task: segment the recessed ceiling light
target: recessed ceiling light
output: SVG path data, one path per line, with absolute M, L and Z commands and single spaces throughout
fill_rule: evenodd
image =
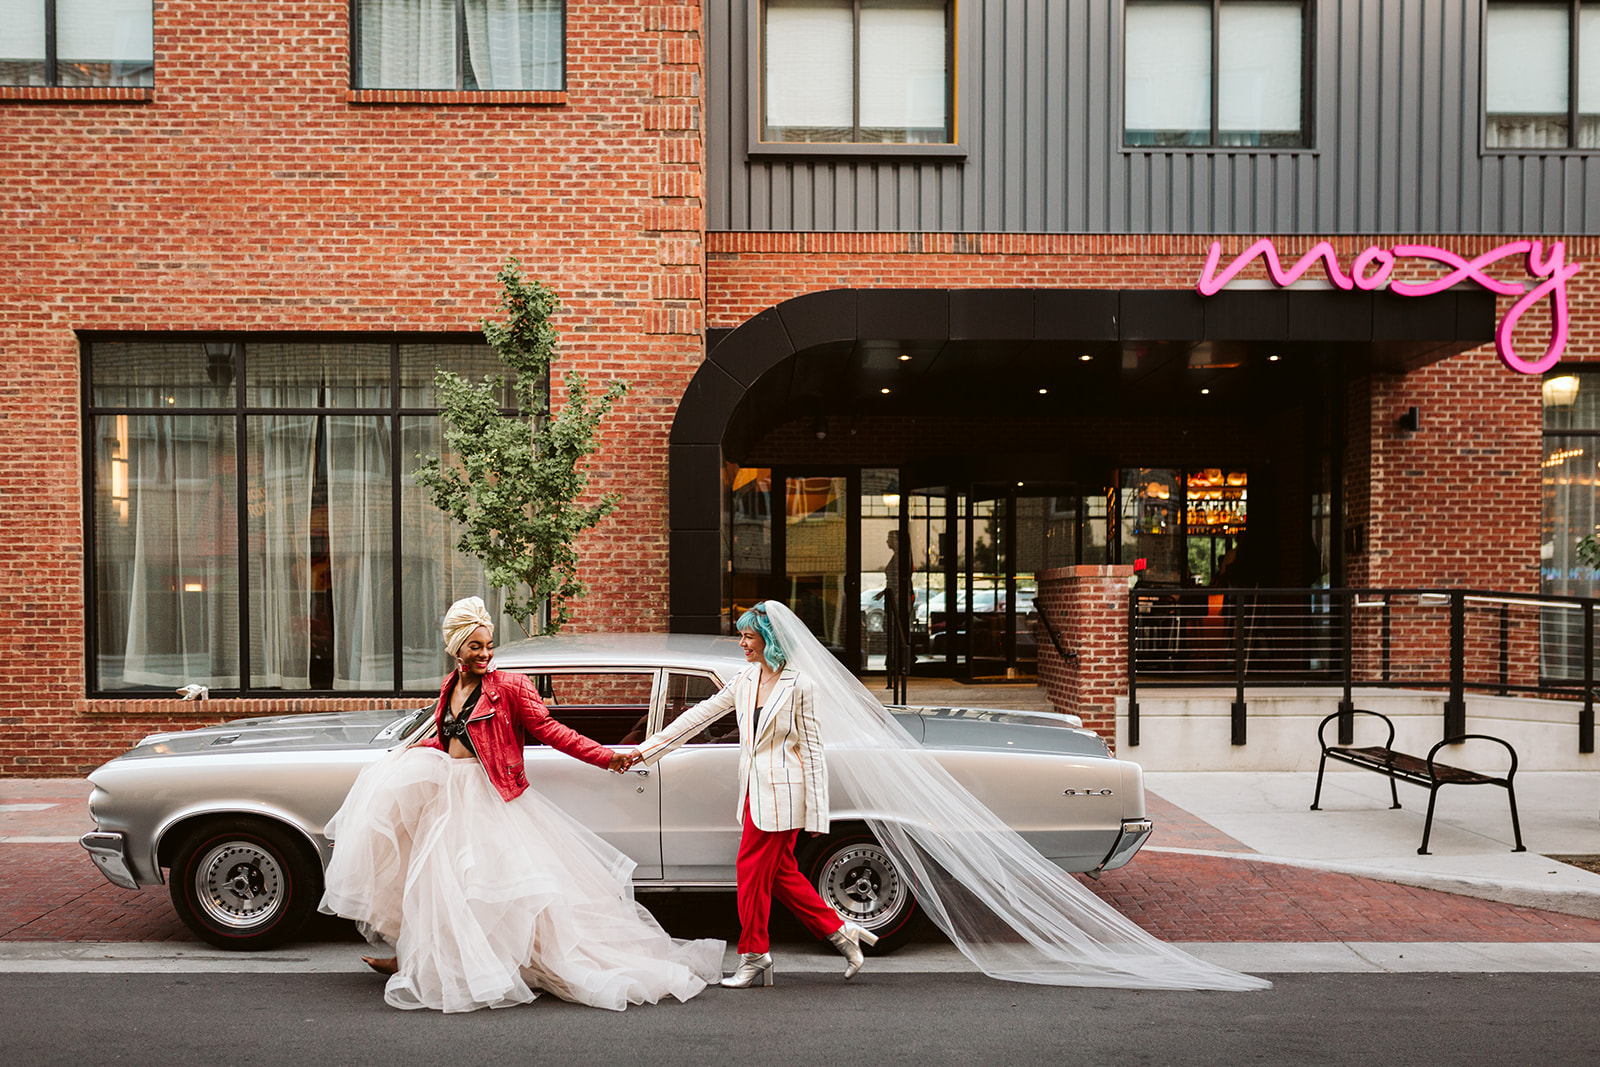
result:
M 880 388 L 880 393 L 884 395 L 889 395 L 891 392 L 890 388 L 886 387 Z
M 1087 362 L 1092 360 L 1092 355 L 1086 353 L 1080 355 L 1079 359 L 1083 362 Z
M 1269 361 L 1280 361 L 1280 356 L 1274 353 L 1269 356 Z
M 1209 388 L 1202 388 L 1200 391 L 1201 395 L 1208 395 L 1210 391 Z
M 910 361 L 912 357 L 908 354 L 903 353 L 898 356 L 900 361 Z
M 1037 390 L 1039 395 L 1048 395 L 1048 388 L 1041 388 Z
M 1017 487 L 1022 487 L 1024 486 L 1024 482 L 1020 481 L 1019 480 L 1016 484 Z

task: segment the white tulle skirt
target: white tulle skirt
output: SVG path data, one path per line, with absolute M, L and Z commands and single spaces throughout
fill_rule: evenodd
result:
M 390 754 L 363 771 L 326 830 L 335 845 L 320 910 L 354 919 L 369 940 L 395 945 L 400 970 L 388 980 L 384 999 L 394 1007 L 455 1012 L 528 1003 L 544 991 L 577 1003 L 615 1010 L 672 996 L 687 1001 L 721 975 L 723 941 L 673 939 L 631 895 L 632 861 L 531 788 L 510 803 L 502 800 L 475 759 L 453 759 L 436 749 L 414 748 Z

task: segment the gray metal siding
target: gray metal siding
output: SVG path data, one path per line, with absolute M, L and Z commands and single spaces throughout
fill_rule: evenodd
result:
M 753 0 L 705 0 L 707 55 L 708 226 L 711 230 L 1080 233 L 1475 233 L 1600 234 L 1600 153 L 1481 154 L 1481 0 L 1314 0 L 1312 148 L 1292 151 L 1126 150 L 1122 148 L 1122 0 L 961 0 L 957 34 L 958 124 L 967 159 L 746 158 L 757 84 L 750 64 L 757 24 Z

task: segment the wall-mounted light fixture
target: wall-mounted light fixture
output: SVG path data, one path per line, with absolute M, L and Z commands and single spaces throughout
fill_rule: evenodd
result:
M 1415 433 L 1420 430 L 1420 409 L 1416 406 L 1411 406 L 1397 419 L 1397 426 L 1402 432 Z

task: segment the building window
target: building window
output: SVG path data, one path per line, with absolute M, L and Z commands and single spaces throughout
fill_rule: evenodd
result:
M 794 142 L 939 144 L 951 142 L 951 6 L 943 0 L 768 0 L 763 9 L 763 142 Z
M 1125 11 L 1125 144 L 1129 146 L 1197 146 L 1286 148 L 1303 147 L 1309 144 L 1307 102 L 1308 39 L 1305 4 L 1297 0 L 1128 0 Z
M 29 86 L 92 87 L 100 86 L 153 87 L 153 0 L 0 0 L 0 85 Z
M 1541 592 L 1547 596 L 1600 596 L 1600 575 L 1578 560 L 1577 542 L 1588 535 L 1600 535 L 1600 480 L 1595 475 L 1600 456 L 1600 372 L 1586 368 L 1558 368 L 1546 374 L 1542 385 L 1543 425 L 1541 556 Z M 1583 677 L 1584 630 L 1581 612 L 1553 603 L 1541 609 L 1542 678 L 1570 679 Z
M 358 89 L 502 91 L 565 89 L 563 0 L 353 0 L 352 87 Z
M 88 561 L 91 692 L 170 691 L 190 683 L 254 694 L 289 691 L 426 692 L 438 688 L 445 666 L 436 624 L 444 607 L 461 595 L 480 594 L 493 601 L 478 563 L 453 552 L 456 531 L 411 478 L 418 455 L 443 448 L 432 378 L 439 365 L 476 380 L 505 369 L 481 341 L 444 344 L 372 338 L 298 342 L 141 336 L 86 340 L 86 462 L 90 473 Z
M 1524 148 L 1547 149 L 1600 148 L 1600 2 L 1564 0 L 1560 2 L 1489 2 L 1485 30 L 1485 147 L 1489 149 Z

